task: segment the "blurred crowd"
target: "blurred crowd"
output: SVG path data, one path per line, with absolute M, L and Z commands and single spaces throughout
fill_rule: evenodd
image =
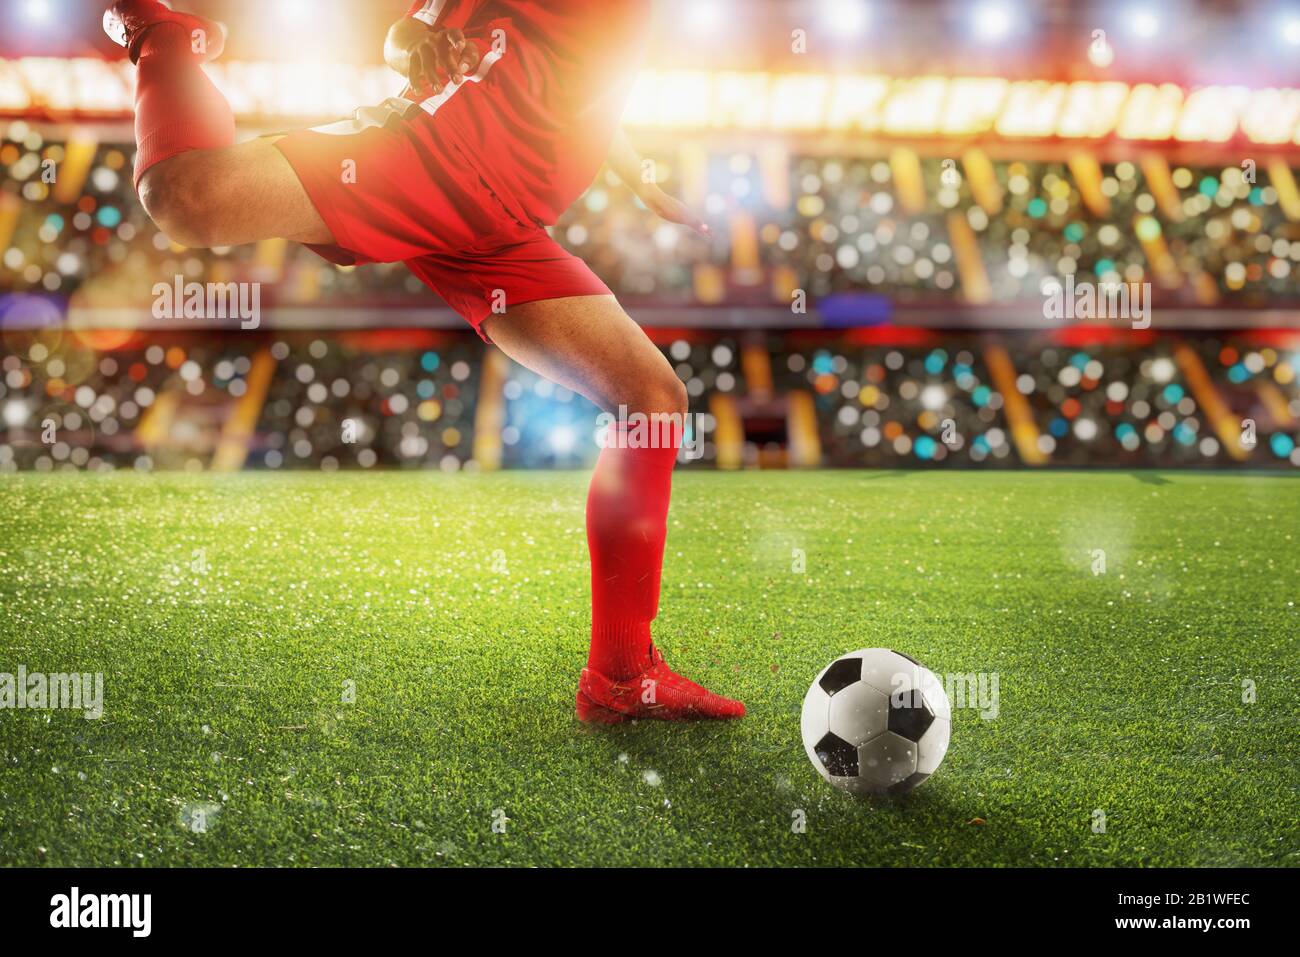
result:
M 961 159 L 930 158 L 779 156 L 745 153 L 709 155 L 689 176 L 682 156 L 656 155 L 656 173 L 667 188 L 695 202 L 715 230 L 712 242 L 657 220 L 607 171 L 553 229 L 559 242 L 588 261 L 617 294 L 630 302 L 789 305 L 791 290 L 802 289 L 814 300 L 836 293 L 877 292 L 900 303 L 957 296 L 999 302 L 1040 299 L 1044 284 L 1070 274 L 1097 282 L 1154 281 L 1164 302 L 1253 305 L 1291 301 L 1300 257 L 1300 223 L 1293 222 L 1264 168 L 1183 166 L 1151 168 L 1126 161 L 1078 170 L 1059 162 L 989 161 L 979 181 L 968 180 Z M 73 295 L 82 306 L 122 307 L 147 302 L 154 282 L 181 274 L 194 281 L 255 280 L 274 285 L 277 303 L 360 302 L 394 304 L 426 300 L 427 292 L 401 265 L 338 269 L 301 247 L 279 242 L 198 252 L 175 245 L 145 218 L 130 182 L 131 148 L 91 142 L 47 142 L 32 126 L 14 121 L 0 142 L 0 289 Z
M 457 471 L 471 462 L 475 404 L 478 397 L 482 350 L 467 337 L 446 345 L 412 343 L 403 348 L 393 343 L 367 341 L 367 337 L 319 337 L 275 341 L 268 350 L 277 367 L 259 416 L 252 464 L 271 468 L 368 468 L 377 467 L 428 468 Z
M 702 456 L 690 464 L 818 464 L 834 467 L 1018 466 L 1125 467 L 1300 467 L 1300 341 L 1266 343 L 1234 336 L 1074 343 L 1036 335 L 985 337 L 917 333 L 905 344 L 862 343 L 858 334 L 810 333 L 678 336 L 659 345 L 686 386 Z M 500 453 L 490 464 L 511 468 L 587 467 L 597 454 L 598 411 L 587 400 L 501 359 L 471 334 L 406 331 L 223 334 L 18 332 L 5 330 L 0 372 L 0 471 L 207 469 L 478 469 L 485 462 L 475 443 L 485 437 Z M 814 463 L 783 456 L 812 440 L 817 450 Z M 726 443 L 740 447 L 741 454 L 727 458 Z
M 1119 162 L 1113 164 L 925 158 L 896 151 L 875 157 L 795 156 L 757 152 L 655 155 L 655 173 L 669 190 L 692 199 L 715 228 L 712 241 L 657 220 L 606 171 L 553 230 L 627 302 L 664 306 L 789 306 L 794 290 L 806 291 L 811 306 L 839 294 L 872 293 L 897 302 L 1032 302 L 1067 275 L 1099 283 L 1151 281 L 1167 305 L 1285 306 L 1292 298 L 1300 248 L 1295 196 L 1278 195 L 1277 170 Z M 784 452 L 796 444 L 827 466 L 951 465 L 1190 466 L 1300 464 L 1296 347 L 1242 335 L 1071 340 L 1058 332 L 994 338 L 926 332 L 883 343 L 854 332 L 685 334 L 659 344 L 687 388 L 704 455 L 696 464 L 789 464 Z M 484 461 L 474 442 L 488 422 L 501 466 L 527 468 L 586 466 L 594 459 L 596 411 L 587 401 L 514 365 L 488 377 L 484 345 L 467 332 L 227 333 L 23 331 L 0 327 L 0 470 L 207 468 L 477 468 Z M 0 294 L 37 292 L 85 311 L 147 309 L 159 281 L 258 282 L 275 305 L 361 306 L 383 323 L 383 308 L 428 304 L 428 292 L 399 265 L 340 269 L 285 241 L 199 252 L 176 245 L 147 220 L 130 185 L 131 149 L 72 137 L 54 142 L 21 121 L 0 129 Z M 485 388 L 492 389 L 492 415 L 481 421 Z M 809 398 L 812 417 L 800 417 L 796 394 Z
M 952 346 L 921 348 L 827 346 L 780 350 L 774 360 L 780 390 L 808 389 L 814 394 L 825 461 L 834 466 L 942 463 L 969 465 L 1015 461 L 1003 412 L 1002 396 L 990 385 L 989 376 L 977 352 L 958 343 Z

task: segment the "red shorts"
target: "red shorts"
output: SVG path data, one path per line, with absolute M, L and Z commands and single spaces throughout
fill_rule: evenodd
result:
M 488 317 L 525 302 L 611 293 L 582 260 L 566 252 L 539 224 L 519 222 L 506 208 L 457 149 L 448 143 L 440 154 L 432 157 L 405 134 L 398 103 L 359 112 L 357 120 L 290 134 L 275 143 L 291 165 L 338 245 L 309 247 L 328 260 L 343 265 L 401 261 L 487 340 L 480 326 Z

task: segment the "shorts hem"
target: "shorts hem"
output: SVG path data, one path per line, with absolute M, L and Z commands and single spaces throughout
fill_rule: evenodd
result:
M 540 292 L 535 294 L 527 294 L 511 300 L 513 306 L 521 306 L 539 302 L 576 298 L 613 297 L 613 293 L 601 283 L 600 292 L 589 286 L 582 289 Z M 484 330 L 483 325 L 489 319 L 497 315 L 508 315 L 508 313 L 495 313 L 489 310 L 480 316 L 474 317 L 461 315 L 485 343 L 492 344 L 492 340 Z
M 311 131 L 298 131 L 276 140 L 272 145 L 280 151 L 290 165 L 316 211 L 333 237 L 335 246 L 354 258 L 356 265 L 374 262 L 357 249 L 354 239 L 334 204 L 328 201 L 332 184 L 325 185 L 316 166 L 309 157 L 298 152 L 300 148 L 305 148 L 304 140 L 313 135 Z M 312 246 L 319 251 L 326 247 Z

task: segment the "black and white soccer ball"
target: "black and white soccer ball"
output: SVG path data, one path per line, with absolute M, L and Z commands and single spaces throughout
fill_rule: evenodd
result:
M 908 793 L 936 771 L 950 744 L 951 707 L 943 687 L 935 675 L 910 657 L 885 649 L 864 649 L 841 656 L 818 675 L 804 699 L 801 722 L 802 737 L 808 756 L 821 775 L 834 786 L 856 795 Z

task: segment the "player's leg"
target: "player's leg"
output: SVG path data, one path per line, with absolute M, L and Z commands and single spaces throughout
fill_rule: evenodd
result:
M 328 245 L 335 241 L 291 165 L 271 139 L 260 139 L 230 147 L 185 151 L 145 170 L 138 185 L 144 207 L 159 228 L 176 242 L 195 248 L 238 245 L 270 238 L 282 238 L 307 244 Z
M 681 439 L 680 430 L 673 430 L 669 441 L 633 449 L 632 443 L 606 442 L 594 471 L 587 504 L 587 534 L 592 566 L 593 622 L 589 660 L 580 680 L 577 712 L 583 720 L 613 722 L 640 716 L 682 720 L 742 717 L 744 705 L 712 693 L 670 671 L 653 645 L 651 623 L 657 615 L 673 469 Z M 687 393 L 670 364 L 611 296 L 586 296 L 528 303 L 484 320 L 484 332 L 510 357 L 547 378 L 584 395 L 607 412 L 671 416 L 679 426 L 687 409 Z
M 113 39 L 126 47 L 137 66 L 136 107 L 137 162 L 135 179 L 147 212 L 170 237 L 188 246 L 232 245 L 280 236 L 305 242 L 329 243 L 332 239 L 287 160 L 265 140 L 234 146 L 235 122 L 230 106 L 205 73 L 201 64 L 219 54 L 225 39 L 224 28 L 211 20 L 172 11 L 155 0 L 119 0 L 105 17 L 105 29 Z
M 587 397 L 604 411 L 617 413 L 621 404 L 631 412 L 684 415 L 687 410 L 687 391 L 669 363 L 637 324 L 626 314 L 613 296 L 587 296 L 547 300 L 516 306 L 504 315 L 494 315 L 483 321 L 484 332 L 512 359 L 550 380 Z

